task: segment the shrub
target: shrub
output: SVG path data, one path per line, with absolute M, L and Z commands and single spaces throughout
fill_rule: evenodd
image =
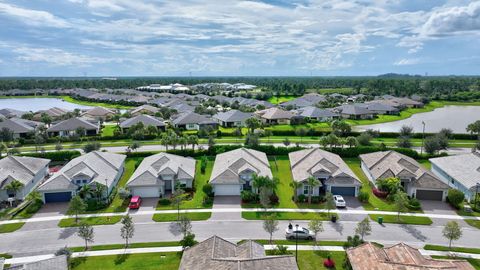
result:
M 323 267 L 330 268 L 335 268 L 335 263 L 330 257 L 329 255 L 328 258 L 324 260 L 323 265 L 325 266 Z
M 297 195 L 299 196 L 297 197 L 299 202 L 306 202 L 307 198 L 304 194 L 299 194 L 301 195 Z
M 204 174 L 206 170 L 207 166 L 207 157 L 205 156 L 204 155 L 201 159 L 201 173 Z
M 68 161 L 72 159 L 81 155 L 82 154 L 78 151 L 57 151 L 53 152 L 35 153 L 26 153 L 21 155 L 21 156 L 25 156 L 43 158 L 49 159 L 52 161 L 58 161 L 56 162 L 63 161 Z
M 207 196 L 212 197 L 213 195 L 213 187 L 212 185 L 207 183 L 207 184 L 204 185 L 202 189 L 202 190 Z
M 242 202 L 247 203 L 253 202 L 257 202 L 258 200 L 259 199 L 257 194 L 256 194 L 251 191 L 245 190 L 244 189 L 241 193 L 241 196 Z
M 375 187 L 372 191 L 375 196 L 379 198 L 386 198 L 388 195 L 388 193 L 384 191 L 382 191 L 376 188 Z
M 462 203 L 464 202 L 465 198 L 465 194 L 457 189 L 450 189 L 448 192 L 447 198 L 449 203 L 454 207 L 458 209 L 462 207 Z
M 311 201 L 312 199 L 312 203 L 316 204 L 320 203 L 322 198 L 319 196 L 312 196 Z
M 118 193 L 120 198 L 123 200 L 127 199 L 131 194 L 129 190 L 124 188 L 119 188 Z
M 273 194 L 269 196 L 270 203 L 273 205 L 278 204 L 279 200 L 278 196 L 275 194 Z
M 28 214 L 33 214 L 37 212 L 42 206 L 43 202 L 40 200 L 41 201 L 36 201 L 29 204 L 25 210 Z
M 361 202 L 365 203 L 368 202 L 369 198 L 369 193 L 365 191 L 360 191 L 358 196 L 358 200 Z
M 213 198 L 211 197 L 205 197 L 203 201 L 203 206 L 206 207 L 211 206 L 213 203 Z
M 170 200 L 166 198 L 161 198 L 163 199 L 159 199 L 158 204 L 164 206 L 170 205 L 171 203 L 171 201 Z
M 400 188 L 401 190 L 401 182 L 399 178 L 391 177 L 383 179 L 377 179 L 376 183 L 378 188 L 381 190 L 386 192 L 390 194 L 395 194 Z
M 411 210 L 419 210 L 421 209 L 421 205 L 418 199 L 414 198 L 412 198 L 409 200 L 409 204 L 408 208 Z

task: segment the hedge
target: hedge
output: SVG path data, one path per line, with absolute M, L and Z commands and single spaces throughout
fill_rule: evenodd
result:
M 68 161 L 72 159 L 81 155 L 82 154 L 78 151 L 74 150 L 70 151 L 64 151 L 46 152 L 26 153 L 20 154 L 20 156 L 24 156 L 42 158 L 50 159 L 52 161 Z

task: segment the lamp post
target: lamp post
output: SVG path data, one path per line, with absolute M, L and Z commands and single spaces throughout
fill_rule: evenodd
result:
M 298 263 L 298 230 L 299 226 L 297 223 L 295 226 L 296 228 L 295 232 L 296 246 L 296 252 L 295 254 L 296 260 Z
M 424 144 L 425 134 L 425 123 L 426 122 L 422 121 L 423 128 L 422 133 L 422 139 L 421 152 L 421 156 L 423 153 Z

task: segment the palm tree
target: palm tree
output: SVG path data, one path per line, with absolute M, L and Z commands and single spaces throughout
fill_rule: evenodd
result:
M 308 203 L 311 204 L 311 198 L 313 194 L 313 190 L 316 186 L 320 185 L 320 181 L 315 178 L 311 176 L 307 179 L 307 183 L 305 184 L 309 185 L 308 199 Z
M 162 133 L 160 140 L 160 142 L 166 149 L 167 152 L 168 150 L 169 143 L 170 143 L 168 134 L 164 133 Z
M 18 192 L 24 187 L 24 184 L 17 180 L 13 180 L 7 185 L 5 187 L 6 190 L 12 192 L 14 196 L 15 199 L 17 199 L 16 197 Z
M 187 142 L 192 145 L 192 149 L 194 152 L 195 148 L 195 145 L 198 145 L 198 136 L 194 135 L 191 135 L 187 137 Z
M 6 144 L 2 142 L 0 142 L 0 159 L 2 156 L 3 152 L 5 152 L 8 148 Z
M 26 199 L 33 202 L 41 201 L 42 199 L 42 195 L 37 191 L 33 191 L 31 192 L 27 195 Z
M 88 195 L 92 195 L 93 193 L 93 191 L 89 185 L 85 185 L 83 186 L 82 186 L 79 192 L 79 195 L 84 199 L 86 199 Z
M 301 183 L 296 181 L 292 181 L 290 184 L 290 185 L 294 190 L 294 199 L 296 203 L 298 200 L 298 196 L 297 192 L 298 188 L 299 188 L 303 185 Z

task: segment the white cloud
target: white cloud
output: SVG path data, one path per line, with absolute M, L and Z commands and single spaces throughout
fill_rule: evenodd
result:
M 401 59 L 395 62 L 394 61 L 394 65 L 399 66 L 410 65 L 414 65 L 419 63 L 420 61 L 420 59 L 416 58 L 403 58 L 405 59 Z
M 31 25 L 38 26 L 48 26 L 53 27 L 64 28 L 69 27 L 69 23 L 63 19 L 59 18 L 48 12 L 44 11 L 35 10 L 27 9 L 5 3 L 0 3 L 0 14 L 4 14 L 10 17 L 12 17 L 20 20 L 24 23 Z
M 108 58 L 93 57 L 69 52 L 60 49 L 52 48 L 41 48 L 21 47 L 17 47 L 12 50 L 17 54 L 16 59 L 20 61 L 27 62 L 38 62 L 51 64 L 57 66 L 70 66 L 74 65 L 83 66 L 89 66 L 93 64 L 99 64 L 118 61 L 116 59 Z

